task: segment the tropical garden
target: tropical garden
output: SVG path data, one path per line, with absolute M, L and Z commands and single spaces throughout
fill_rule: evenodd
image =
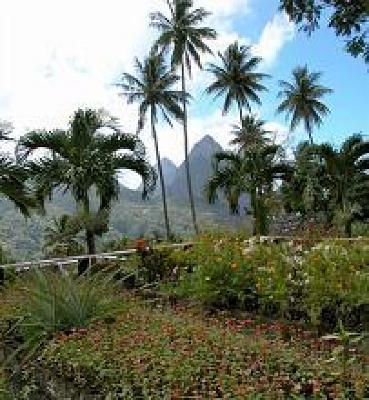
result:
M 126 133 L 117 119 L 104 110 L 77 109 L 65 129 L 28 131 L 15 141 L 11 124 L 0 123 L 0 142 L 15 142 L 15 155 L 0 154 L 0 195 L 10 201 L 24 217 L 47 215 L 46 205 L 57 195 L 71 195 L 76 212 L 58 217 L 45 231 L 44 256 L 58 259 L 55 266 L 23 269 L 13 262 L 14 256 L 0 246 L 0 399 L 369 399 L 369 142 L 364 134 L 349 134 L 341 145 L 317 142 L 314 135 L 329 113 L 329 96 L 333 90 L 324 84 L 324 74 L 301 64 L 279 83 L 277 114 L 285 116 L 291 132 L 305 130 L 305 135 L 293 153 L 277 140 L 275 134 L 255 112 L 255 106 L 262 107 L 262 95 L 272 77 L 262 71 L 262 59 L 254 55 L 251 48 L 236 41 L 215 55 L 210 45 L 217 36 L 216 30 L 206 25 L 210 13 L 192 0 L 167 0 L 167 11 L 150 14 L 150 24 L 157 33 L 149 54 L 143 60 L 135 59 L 132 71 L 124 71 L 115 86 L 124 102 L 138 106 L 137 132 Z M 205 95 L 221 101 L 223 114 L 237 115 L 229 133 L 229 149 L 213 155 L 213 171 L 202 192 L 208 204 L 221 199 L 228 205 L 230 213 L 251 221 L 250 230 L 208 232 L 199 224 L 192 180 L 197 171 L 191 170 L 188 132 L 191 126 L 189 81 L 195 67 L 211 79 Z M 159 185 L 165 236 L 159 241 L 123 238 L 101 247 L 99 239 L 108 233 L 112 207 L 120 193 L 123 170 L 130 170 L 142 177 L 142 199 L 149 198 Z M 280 6 L 307 34 L 318 28 L 323 13 L 330 13 L 329 27 L 345 39 L 347 52 L 368 62 L 367 24 L 369 11 L 364 0 L 349 6 L 346 1 L 314 1 L 280 0 Z M 175 221 L 171 220 L 160 146 L 160 128 L 163 123 L 183 129 L 186 180 L 193 235 L 189 238 L 176 237 Z M 149 125 L 157 162 L 155 168 L 148 162 L 147 151 L 139 134 Z M 80 260 L 76 269 L 72 257 L 89 257 L 90 263 Z M 214 57 L 210 63 L 203 63 L 204 55 Z M 100 252 L 108 252 L 113 257 L 99 258 Z

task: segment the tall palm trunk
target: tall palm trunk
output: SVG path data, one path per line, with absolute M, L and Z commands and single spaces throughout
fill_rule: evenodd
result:
M 314 145 L 314 140 L 313 139 L 312 132 L 310 131 L 308 131 L 309 141 L 310 141 L 310 145 Z
M 191 210 L 192 216 L 193 224 L 196 234 L 199 234 L 199 228 L 197 222 L 196 212 L 193 195 L 192 184 L 190 170 L 188 151 L 188 137 L 187 114 L 186 91 L 185 70 L 184 59 L 182 59 L 181 67 L 182 81 L 183 112 L 184 113 L 183 120 L 184 136 L 185 156 L 185 164 L 186 170 L 188 191 Z
M 96 250 L 95 235 L 92 229 L 87 224 L 86 229 L 86 240 L 87 250 L 88 254 L 95 254 Z M 87 219 L 90 215 L 90 206 L 89 202 L 88 193 L 87 193 L 83 202 L 83 211 Z
M 152 135 L 154 140 L 157 162 L 158 170 L 159 174 L 161 187 L 163 206 L 165 224 L 167 240 L 169 240 L 171 236 L 170 233 L 170 228 L 168 214 L 166 195 L 165 184 L 164 177 L 162 169 L 161 160 L 159 149 L 158 141 L 156 132 L 154 119 L 153 108 L 151 108 L 151 121 Z
M 86 232 L 86 239 L 88 254 L 95 254 L 96 252 L 95 236 L 93 232 L 91 230 L 87 229 Z
M 243 119 L 243 114 L 242 107 L 240 102 L 238 102 L 238 106 L 240 119 L 241 127 L 242 129 Z
M 252 188 L 250 192 L 251 200 L 251 207 L 253 211 L 253 219 L 254 217 L 253 226 L 253 234 L 254 236 L 258 234 L 258 208 L 257 199 L 256 188 Z

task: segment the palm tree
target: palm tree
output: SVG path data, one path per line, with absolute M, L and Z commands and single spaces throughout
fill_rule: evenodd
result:
M 206 70 L 214 75 L 215 80 L 206 90 L 208 94 L 214 94 L 216 98 L 221 96 L 225 96 L 223 108 L 223 114 L 227 114 L 233 103 L 237 105 L 239 111 L 240 121 L 242 124 L 243 116 L 243 108 L 246 107 L 251 114 L 251 102 L 261 105 L 261 101 L 258 93 L 267 90 L 260 82 L 269 75 L 255 71 L 261 63 L 262 59 L 251 55 L 250 46 L 240 45 L 237 41 L 227 47 L 223 54 L 219 52 L 218 55 L 221 62 L 221 66 L 211 63 Z
M 30 170 L 37 195 L 41 200 L 52 196 L 55 190 L 60 189 L 64 192 L 70 191 L 75 199 L 79 213 L 87 220 L 92 214 L 92 219 L 104 212 L 108 212 L 113 201 L 118 198 L 119 188 L 118 173 L 124 169 L 132 170 L 141 176 L 143 180 L 143 198 L 155 187 L 155 173 L 144 158 L 145 154 L 143 145 L 136 136 L 122 133 L 117 125 L 116 120 L 101 111 L 79 109 L 73 116 L 68 130 L 58 130 L 50 131 L 40 130 L 32 131 L 20 138 L 17 148 L 18 161 L 25 162 L 40 149 L 47 152 L 40 158 L 28 161 L 27 165 Z M 95 242 L 95 234 L 101 234 L 101 230 L 96 232 L 93 223 L 86 222 L 85 227 L 87 249 L 90 255 L 96 252 Z M 99 208 L 95 215 L 90 207 L 90 198 L 92 190 L 96 191 L 99 201 Z M 101 132 L 103 128 L 109 132 Z
M 292 172 L 293 168 L 287 163 L 280 160 L 280 147 L 276 145 L 265 145 L 256 150 L 255 148 L 250 151 L 245 151 L 241 153 L 227 152 L 220 152 L 215 155 L 215 163 L 214 174 L 210 179 L 207 186 L 208 199 L 210 203 L 216 199 L 218 190 L 222 190 L 226 197 L 232 213 L 239 213 L 239 199 L 242 194 L 250 193 L 252 207 L 255 222 L 254 227 L 254 234 L 258 235 L 267 233 L 268 210 L 266 206 L 266 201 L 272 193 L 273 186 L 273 182 L 278 179 L 286 179 Z
M 37 207 L 37 203 L 32 196 L 31 192 L 27 186 L 26 182 L 28 178 L 28 172 L 26 168 L 23 168 L 15 163 L 9 156 L 0 154 L 0 194 L 6 197 L 14 203 L 17 208 L 21 211 L 24 216 L 28 217 L 30 214 L 30 210 Z M 9 135 L 10 131 L 9 126 L 4 124 L 0 130 L 0 140 L 10 140 Z
M 37 201 L 32 195 L 32 193 L 26 182 L 28 178 L 28 173 L 27 169 L 15 164 L 11 158 L 0 154 L 0 195 L 2 195 L 9 199 L 19 210 L 25 217 L 29 217 L 31 209 L 37 208 Z
M 248 115 L 243 117 L 241 126 L 234 125 L 232 133 L 235 137 L 229 143 L 238 147 L 240 152 L 247 151 L 253 148 L 257 149 L 264 145 L 269 144 L 271 140 L 266 136 L 271 134 L 272 132 L 267 130 L 265 127 L 265 121 L 257 119 L 256 115 Z
M 339 150 L 335 149 L 331 144 L 325 144 L 311 147 L 311 153 L 319 156 L 323 159 L 325 174 L 328 180 L 328 188 L 330 195 L 331 207 L 335 211 L 340 213 L 344 220 L 345 234 L 350 237 L 352 232 L 352 222 L 356 219 L 365 218 L 369 218 L 369 208 L 368 204 L 369 192 L 369 141 L 365 140 L 362 135 L 351 135 L 343 144 Z
M 290 126 L 291 132 L 295 130 L 301 122 L 303 123 L 306 131 L 309 135 L 310 143 L 313 144 L 313 132 L 314 126 L 320 127 L 323 121 L 323 117 L 329 114 L 330 110 L 321 100 L 325 95 L 332 93 L 332 90 L 320 84 L 319 81 L 322 75 L 322 72 L 314 72 L 310 73 L 307 66 L 295 68 L 292 73 L 293 77 L 293 84 L 283 80 L 279 82 L 281 90 L 277 96 L 283 100 L 277 109 L 277 113 L 286 113 L 286 118 L 291 117 Z
M 150 118 L 152 134 L 155 146 L 157 163 L 161 186 L 165 223 L 167 238 L 170 239 L 170 231 L 164 177 L 162 169 L 159 147 L 156 129 L 156 125 L 158 121 L 158 112 L 160 111 L 167 123 L 172 127 L 171 118 L 179 119 L 183 119 L 183 112 L 180 106 L 183 93 L 172 88 L 180 80 L 179 76 L 167 68 L 162 54 L 157 54 L 153 53 L 142 63 L 136 59 L 135 64 L 137 73 L 137 77 L 127 73 L 123 73 L 122 82 L 117 85 L 123 89 L 123 95 L 127 97 L 127 102 L 130 104 L 136 102 L 140 103 L 139 109 L 138 132 L 144 128 L 147 113 L 150 112 Z
M 285 210 L 290 213 L 295 212 L 307 216 L 311 219 L 316 219 L 319 214 L 325 216 L 327 223 L 332 220 L 329 203 L 330 203 L 329 193 L 326 189 L 328 185 L 328 178 L 324 167 L 319 156 L 312 157 L 311 150 L 312 146 L 308 140 L 299 144 L 294 154 L 294 173 L 290 180 L 283 182 L 281 189 L 281 193 Z
M 151 26 L 155 27 L 161 32 L 159 37 L 155 43 L 154 48 L 159 48 L 165 51 L 171 48 L 171 59 L 172 69 L 180 67 L 182 84 L 183 118 L 185 160 L 188 190 L 193 222 L 196 233 L 199 233 L 194 202 L 189 161 L 188 152 L 188 126 L 186 84 L 186 68 L 191 78 L 191 62 L 194 61 L 199 68 L 202 68 L 200 53 L 213 53 L 205 41 L 215 39 L 217 35 L 215 30 L 207 27 L 199 26 L 210 13 L 203 8 L 199 8 L 193 9 L 193 0 L 166 0 L 170 13 L 169 18 L 160 12 L 153 13 L 151 16 Z

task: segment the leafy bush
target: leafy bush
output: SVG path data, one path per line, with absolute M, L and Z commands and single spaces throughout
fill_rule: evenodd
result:
M 208 306 L 227 307 L 242 306 L 246 308 L 255 307 L 256 295 L 255 283 L 248 264 L 244 259 L 242 252 L 242 238 L 237 236 L 231 236 L 227 238 L 220 239 L 212 236 L 205 236 L 189 251 L 181 256 L 177 256 L 177 263 L 180 259 L 182 269 L 179 279 L 179 283 L 176 293 L 182 297 L 192 297 L 204 304 Z
M 324 242 L 314 248 L 304 257 L 303 268 L 307 275 L 306 288 L 306 292 L 304 300 L 306 306 L 313 321 L 321 319 L 325 316 L 321 313 L 330 311 L 333 316 L 334 323 L 341 317 L 350 326 L 350 317 L 355 318 L 354 314 L 358 312 L 366 306 L 369 307 L 369 246 L 361 243 L 352 243 L 345 245 L 341 243 Z M 357 315 L 357 323 L 359 323 L 361 316 Z
M 347 326 L 359 326 L 363 329 L 368 322 L 367 314 L 369 307 L 369 246 L 362 242 L 344 244 L 344 242 L 324 242 L 312 248 L 308 248 L 301 243 L 261 244 L 236 237 L 217 238 L 205 237 L 189 252 L 180 254 L 182 265 L 193 265 L 193 272 L 182 272 L 178 282 L 164 288 L 182 297 L 192 298 L 207 306 L 237 307 L 270 315 L 277 315 L 294 319 L 304 319 L 317 324 L 321 324 L 330 329 L 334 328 L 341 317 Z

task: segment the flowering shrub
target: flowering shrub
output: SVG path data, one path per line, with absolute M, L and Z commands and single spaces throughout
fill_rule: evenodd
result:
M 241 306 L 246 308 L 255 307 L 257 299 L 255 282 L 252 275 L 249 264 L 245 259 L 242 252 L 243 248 L 243 238 L 238 236 L 232 236 L 220 239 L 210 236 L 206 236 L 188 254 L 184 256 L 189 258 L 193 267 L 189 273 L 187 269 L 180 274 L 179 283 L 177 294 L 184 297 L 189 296 L 208 306 L 227 307 Z
M 280 244 L 258 243 L 253 239 L 247 240 L 238 236 L 216 237 L 206 236 L 189 252 L 182 254 L 182 264 L 187 260 L 194 266 L 191 272 L 182 271 L 174 290 L 179 296 L 192 298 L 208 306 L 234 307 L 296 319 L 304 318 L 314 323 L 323 323 L 331 317 L 333 323 L 326 326 L 333 329 L 339 318 L 343 318 L 348 324 L 361 325 L 365 324 L 365 307 L 369 307 L 369 246 L 362 242 L 344 244 L 344 242 L 323 242 L 312 248 L 297 242 Z
M 313 322 L 322 317 L 322 311 L 331 309 L 337 319 L 340 317 L 344 319 L 354 318 L 355 311 L 359 311 L 362 308 L 369 305 L 369 245 L 350 243 L 348 246 L 341 243 L 331 243 L 323 242 L 305 255 L 303 263 L 303 269 L 309 278 L 307 281 L 304 301 Z M 358 321 L 352 322 L 360 322 L 362 315 L 357 316 Z

